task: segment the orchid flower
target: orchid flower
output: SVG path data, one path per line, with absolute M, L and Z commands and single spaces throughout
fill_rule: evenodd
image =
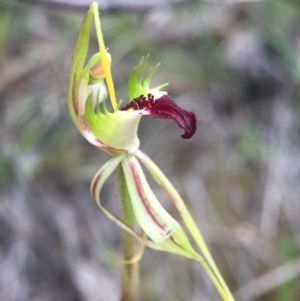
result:
M 113 157 L 100 169 L 94 177 L 91 184 L 91 195 L 104 213 L 143 245 L 155 249 L 177 254 L 200 262 L 211 279 L 224 300 L 234 300 L 214 262 L 194 221 L 183 201 L 174 187 L 160 169 L 146 154 L 139 150 L 140 142 L 137 134 L 138 126 L 142 116 L 147 115 L 153 118 L 173 119 L 184 132 L 181 137 L 188 140 L 196 133 L 196 119 L 194 113 L 182 109 L 173 101 L 168 93 L 162 90 L 167 84 L 161 85 L 155 88 L 150 87 L 151 79 L 158 65 L 145 72 L 148 56 L 143 58 L 130 74 L 128 84 L 128 103 L 117 102 L 110 68 L 111 64 L 111 57 L 105 48 L 100 22 L 97 3 L 93 3 L 87 12 L 82 24 L 74 52 L 71 67 L 68 103 L 71 116 L 78 129 L 89 142 Z M 133 219 L 129 222 L 113 214 L 102 205 L 100 197 L 101 189 L 108 178 L 116 169 L 120 170 L 120 180 L 123 184 L 123 193 L 128 195 L 125 201 L 128 210 Z M 145 166 L 157 183 L 165 189 L 178 209 L 187 228 L 203 254 L 201 255 L 195 251 L 182 227 L 161 205 L 152 191 L 144 174 L 141 164 Z M 92 56 L 85 66 L 88 49 L 91 24 L 94 18 L 99 47 L 99 52 Z M 131 264 L 139 260 L 142 254 L 141 248 L 132 258 L 125 258 L 122 263 Z M 108 110 L 106 100 L 110 98 L 113 111 Z M 136 230 L 135 221 L 139 225 L 141 232 Z

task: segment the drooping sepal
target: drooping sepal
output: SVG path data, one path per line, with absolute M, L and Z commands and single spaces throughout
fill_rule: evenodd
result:
M 162 249 L 154 243 L 150 241 L 145 239 L 144 235 L 139 233 L 133 228 L 127 224 L 121 219 L 112 213 L 102 205 L 100 196 L 102 188 L 104 184 L 108 178 L 116 169 L 124 157 L 122 155 L 113 158 L 109 160 L 106 164 L 101 167 L 94 177 L 91 183 L 90 190 L 92 196 L 100 208 L 106 215 L 106 216 L 112 220 L 119 226 L 124 230 L 128 232 L 135 237 L 138 241 L 147 246 L 153 249 L 160 250 Z
M 231 293 L 217 266 L 212 257 L 208 248 L 200 231 L 197 226 L 197 225 L 178 192 L 172 184 L 159 168 L 146 154 L 139 150 L 136 152 L 136 156 L 144 165 L 150 173 L 156 182 L 164 188 L 174 203 L 178 210 L 181 216 L 183 221 L 202 253 L 205 260 L 200 261 L 201 264 L 221 295 L 223 300 L 234 301 L 234 298 Z
M 197 127 L 196 118 L 194 113 L 183 109 L 176 104 L 170 97 L 167 93 L 159 93 L 159 98 L 155 98 L 155 95 L 149 93 L 146 98 L 143 94 L 132 100 L 130 103 L 120 109 L 125 111 L 131 109 L 139 111 L 143 114 L 147 114 L 154 118 L 171 119 L 175 121 L 178 125 L 178 126 L 184 130 L 184 134 L 180 136 L 185 139 L 189 139 L 195 134 Z
M 142 169 L 137 159 L 133 156 L 124 156 L 122 163 L 126 180 L 127 186 L 135 216 L 140 226 L 143 230 L 152 240 L 166 251 L 181 255 L 190 258 L 201 260 L 201 256 L 196 253 L 192 247 L 184 231 L 177 221 L 171 217 L 158 201 L 149 186 Z

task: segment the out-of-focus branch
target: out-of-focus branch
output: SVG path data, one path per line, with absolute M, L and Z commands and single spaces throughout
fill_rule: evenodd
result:
M 237 300 L 244 299 L 242 300 L 248 301 L 253 300 L 262 295 L 266 293 L 295 278 L 299 277 L 300 273 L 300 257 L 297 260 L 287 263 L 263 275 L 242 287 L 234 294 Z
M 99 9 L 102 11 L 136 10 L 140 10 L 159 7 L 182 2 L 185 0 L 142 0 L 144 1 L 136 0 L 98 0 Z M 18 2 L 34 5 L 44 5 L 53 7 L 66 8 L 80 10 L 84 10 L 94 1 L 90 0 L 18 0 Z
M 201 0 L 201 1 L 214 4 L 226 4 L 224 5 L 233 4 L 243 3 L 252 2 L 256 2 L 269 1 L 271 0 Z

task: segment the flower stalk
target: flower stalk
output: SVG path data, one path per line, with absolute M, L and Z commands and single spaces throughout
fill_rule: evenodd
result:
M 72 119 L 79 130 L 90 143 L 113 157 L 103 166 L 99 170 L 92 180 L 90 190 L 92 196 L 98 205 L 107 216 L 123 229 L 123 259 L 119 262 L 123 265 L 121 279 L 121 301 L 137 301 L 139 293 L 139 269 L 138 262 L 142 257 L 145 246 L 154 249 L 180 255 L 199 262 L 206 272 L 224 301 L 235 301 L 215 263 L 196 224 L 182 199 L 174 187 L 154 162 L 145 154 L 139 150 L 140 142 L 137 135 L 138 127 L 141 117 L 147 115 L 156 118 L 173 119 L 183 131 L 182 138 L 189 139 L 195 134 L 197 127 L 195 114 L 179 107 L 171 98 L 168 92 L 160 90 L 168 84 L 163 84 L 155 88 L 150 88 L 151 79 L 158 65 L 145 72 L 148 56 L 142 59 L 130 74 L 128 84 L 128 103 L 122 106 L 122 101 L 117 102 L 111 72 L 111 57 L 105 47 L 98 10 L 98 6 L 95 1 L 90 7 L 82 23 L 71 64 L 68 103 Z M 199 248 L 200 253 L 193 248 L 183 228 L 162 206 L 154 194 L 144 174 L 141 164 L 145 166 L 157 183 L 165 189 L 171 198 L 179 212 L 186 227 Z M 106 180 L 115 170 L 117 174 L 121 208 L 121 217 L 116 216 L 102 205 L 100 197 L 101 190 Z M 94 54 L 85 65 L 86 56 L 88 52 L 91 24 L 94 19 L 99 47 L 99 53 Z M 106 105 L 107 97 L 111 102 L 114 112 L 109 112 Z

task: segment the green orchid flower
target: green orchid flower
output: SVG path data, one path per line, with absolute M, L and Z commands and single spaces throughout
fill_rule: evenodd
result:
M 123 105 L 122 101 L 117 102 L 110 68 L 111 64 L 111 57 L 106 50 L 101 29 L 97 3 L 93 3 L 87 12 L 82 24 L 74 52 L 71 67 L 68 103 L 71 116 L 78 129 L 89 142 L 113 157 L 98 171 L 91 183 L 91 195 L 106 215 L 136 239 L 144 246 L 180 255 L 200 262 L 215 285 L 224 300 L 234 300 L 215 264 L 195 223 L 183 201 L 176 190 L 159 168 L 148 156 L 139 149 L 140 143 L 137 133 L 140 120 L 143 115 L 148 115 L 154 118 L 172 119 L 184 130 L 183 139 L 190 139 L 196 131 L 196 119 L 194 113 L 185 110 L 176 105 L 167 92 L 161 90 L 167 83 L 154 88 L 150 87 L 151 79 L 158 65 L 145 72 L 148 56 L 144 57 L 130 74 L 128 84 L 128 103 Z M 101 204 L 100 193 L 104 183 L 115 170 L 120 170 L 119 180 L 123 183 L 123 193 L 127 195 L 127 210 L 132 217 L 130 222 L 113 214 Z M 202 255 L 195 251 L 182 227 L 161 205 L 152 191 L 142 170 L 141 163 L 148 169 L 153 178 L 167 191 L 180 213 L 187 228 L 201 250 Z M 85 62 L 88 50 L 91 24 L 94 17 L 99 46 L 99 52 L 92 56 L 86 65 Z M 123 263 L 131 264 L 139 260 L 142 254 L 141 248 L 132 258 L 123 259 Z M 109 97 L 113 110 L 109 112 L 106 101 Z M 141 229 L 140 233 L 135 227 L 135 220 Z

